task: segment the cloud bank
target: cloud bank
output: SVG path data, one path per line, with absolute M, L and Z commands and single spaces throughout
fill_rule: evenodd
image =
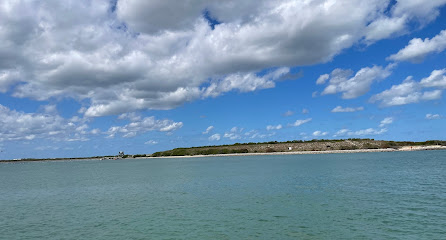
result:
M 247 92 L 274 87 L 277 82 L 287 77 L 291 67 L 309 65 L 330 61 L 336 55 L 355 44 L 366 42 L 367 44 L 409 31 L 413 22 L 422 25 L 434 20 L 438 15 L 438 10 L 446 1 L 442 0 L 429 1 L 413 0 L 408 1 L 372 0 L 318 0 L 302 1 L 280 0 L 275 1 L 257 0 L 238 1 L 194 0 L 185 1 L 123 0 L 112 1 L 106 0 L 89 1 L 85 0 L 62 2 L 54 0 L 42 1 L 21 1 L 5 0 L 0 2 L 0 92 L 19 98 L 42 100 L 70 98 L 85 103 L 85 116 L 95 117 L 149 109 L 172 109 L 186 102 L 209 97 L 216 97 L 231 91 Z M 360 71 L 352 77 L 336 84 L 334 75 L 323 94 L 342 93 L 342 98 L 355 98 L 367 92 L 371 83 L 389 74 L 383 68 L 372 67 Z

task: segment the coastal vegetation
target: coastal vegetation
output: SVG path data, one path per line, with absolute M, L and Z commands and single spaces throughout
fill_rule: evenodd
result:
M 386 149 L 391 148 L 398 149 L 407 146 L 428 146 L 437 145 L 446 146 L 446 141 L 432 140 L 422 142 L 402 141 L 388 141 L 369 139 L 350 138 L 348 139 L 315 139 L 306 141 L 300 140 L 295 140 L 283 142 L 274 141 L 254 143 L 255 142 L 241 143 L 237 143 L 230 145 L 221 145 L 205 146 L 185 148 L 176 148 L 171 150 L 152 153 L 151 157 L 176 156 L 214 155 L 219 154 L 255 153 L 291 152 L 296 151 L 319 151 L 342 150 L 375 149 Z

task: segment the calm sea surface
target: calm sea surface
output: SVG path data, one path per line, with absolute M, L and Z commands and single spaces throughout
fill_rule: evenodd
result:
M 423 151 L 417 152 L 370 153 L 313 155 L 260 156 L 170 159 L 38 162 L 0 164 L 0 239 L 266 239 L 446 239 L 446 151 Z

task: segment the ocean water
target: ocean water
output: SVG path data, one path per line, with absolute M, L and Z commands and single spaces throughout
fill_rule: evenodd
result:
M 446 239 L 446 151 L 302 155 L 217 157 L 201 158 L 128 160 L 117 161 L 107 160 L 7 163 L 0 164 L 0 239 L 235 239 Z

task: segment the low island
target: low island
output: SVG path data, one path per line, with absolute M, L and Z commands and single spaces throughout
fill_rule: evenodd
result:
M 257 143 L 236 143 L 231 145 L 208 146 L 185 148 L 176 148 L 168 151 L 156 152 L 147 157 L 161 157 L 201 156 L 240 155 L 254 155 L 277 154 L 311 154 L 334 153 L 376 152 L 405 151 L 434 150 L 446 149 L 446 141 L 432 140 L 422 142 L 400 141 L 388 141 L 369 139 L 355 139 L 325 140 L 311 140 L 307 141 L 297 140 L 282 142 L 273 141 Z
M 32 158 L 8 160 L 0 160 L 2 163 L 10 162 L 49 161 L 72 160 L 120 160 L 132 158 L 158 158 L 181 157 L 218 156 L 245 155 L 270 155 L 293 154 L 318 154 L 341 153 L 376 152 L 410 151 L 431 150 L 446 150 L 446 141 L 438 140 L 431 140 L 422 142 L 402 141 L 389 141 L 369 139 L 362 139 L 352 138 L 350 139 L 329 140 L 321 139 L 317 139 L 305 141 L 297 140 L 282 142 L 275 141 L 254 143 L 255 142 L 243 143 L 237 143 L 230 145 L 221 145 L 181 148 L 147 154 L 125 155 L 121 152 L 117 155 L 76 158 L 54 158 L 40 159 Z

